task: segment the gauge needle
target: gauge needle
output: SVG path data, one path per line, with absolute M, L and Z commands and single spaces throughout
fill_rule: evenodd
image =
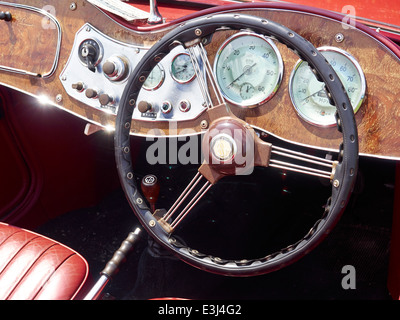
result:
M 258 63 L 255 63 L 248 68 L 240 75 L 230 83 L 227 87 L 228 88 L 234 83 L 238 80 L 256 65 Z
M 321 89 L 316 92 L 315 92 L 312 94 L 306 97 L 301 101 L 303 101 L 321 92 L 325 90 L 323 87 L 322 89 Z
M 183 65 L 181 69 L 177 70 L 176 73 L 179 73 L 184 71 L 185 69 L 186 71 L 187 65 Z

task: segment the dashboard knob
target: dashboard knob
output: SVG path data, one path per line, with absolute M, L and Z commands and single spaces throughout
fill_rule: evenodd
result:
M 114 55 L 109 58 L 104 62 L 103 67 L 103 72 L 104 74 L 109 80 L 114 81 L 119 81 L 125 79 L 128 73 L 129 68 L 128 67 L 128 61 L 126 57 Z
M 103 66 L 103 71 L 106 75 L 112 77 L 114 73 L 116 69 L 116 68 L 115 64 L 111 61 L 106 61 Z
M 72 84 L 72 88 L 80 92 L 83 91 L 84 88 L 84 84 L 82 82 L 79 82 Z
M 152 211 L 155 211 L 155 205 L 157 201 L 159 195 L 160 187 L 157 177 L 154 175 L 150 174 L 143 177 L 143 178 L 141 182 L 141 188 L 144 196 L 145 196 L 151 207 Z
M 152 109 L 152 105 L 146 101 L 140 101 L 138 105 L 138 110 L 142 113 L 146 113 L 146 112 L 151 110 Z
M 13 20 L 12 19 L 12 16 L 10 12 L 8 11 L 5 12 L 1 11 L 0 14 L 0 20 L 9 21 Z
M 89 98 L 96 98 L 98 94 L 96 90 L 92 89 L 87 89 L 85 92 L 86 97 Z
M 107 94 L 104 93 L 99 96 L 99 101 L 102 106 L 105 106 L 113 102 L 113 98 Z

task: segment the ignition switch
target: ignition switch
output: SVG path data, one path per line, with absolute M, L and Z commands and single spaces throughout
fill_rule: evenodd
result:
M 95 68 L 99 63 L 101 59 L 102 55 L 102 51 L 100 46 L 98 42 L 92 39 L 87 39 L 80 44 L 78 53 L 79 57 L 82 62 L 90 71 L 95 72 Z

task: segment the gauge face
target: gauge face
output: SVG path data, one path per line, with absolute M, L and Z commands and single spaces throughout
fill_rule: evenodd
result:
M 157 64 L 148 76 L 146 80 L 143 85 L 143 88 L 147 90 L 155 90 L 159 88 L 162 84 L 165 78 L 165 74 L 164 70 L 160 64 Z
M 215 59 L 214 70 L 218 84 L 222 93 L 227 100 L 232 103 L 244 107 L 255 106 L 269 100 L 276 92 L 281 82 L 283 70 L 283 65 L 281 57 L 278 50 L 272 41 L 256 34 L 243 32 L 237 34 L 226 40 L 219 50 Z
M 195 72 L 191 59 L 189 55 L 185 53 L 181 53 L 174 57 L 172 61 L 171 66 L 171 74 L 173 78 L 173 79 L 179 83 L 185 83 L 189 82 L 193 80 L 195 76 Z
M 292 73 L 289 88 L 291 98 L 294 106 L 299 115 L 305 120 L 310 123 L 319 126 L 332 126 L 336 124 L 335 116 L 336 108 L 330 104 L 325 90 L 325 86 L 323 82 L 319 82 L 306 61 L 299 61 Z M 366 87 L 365 77 L 359 64 L 351 55 L 344 51 L 333 47 L 322 47 L 318 49 L 324 56 L 331 65 L 341 80 L 348 95 L 354 111 L 356 113 L 364 100 Z

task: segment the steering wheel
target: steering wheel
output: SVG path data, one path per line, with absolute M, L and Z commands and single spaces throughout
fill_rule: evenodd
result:
M 241 14 L 216 14 L 195 19 L 179 25 L 151 47 L 138 64 L 131 75 L 121 100 L 116 119 L 115 146 L 116 164 L 122 187 L 133 211 L 147 232 L 157 241 L 184 261 L 195 267 L 214 273 L 232 276 L 250 276 L 267 273 L 279 269 L 296 261 L 317 246 L 337 223 L 345 209 L 354 186 L 358 167 L 358 138 L 353 109 L 341 82 L 331 66 L 312 44 L 293 31 L 275 22 L 254 16 Z M 202 150 L 205 155 L 204 160 L 196 175 L 174 204 L 169 210 L 150 210 L 135 181 L 130 148 L 130 133 L 133 110 L 137 105 L 137 98 L 145 80 L 155 66 L 178 44 L 190 49 L 210 41 L 214 32 L 227 29 L 234 30 L 248 30 L 274 39 L 285 45 L 307 62 L 318 79 L 324 82 L 331 104 L 336 106 L 337 127 L 342 136 L 342 142 L 338 148 L 338 161 L 332 161 L 317 159 L 310 155 L 299 155 L 296 151 L 284 150 L 292 157 L 304 157 L 311 162 L 320 163 L 330 168 L 331 195 L 321 216 L 304 236 L 296 242 L 275 252 L 266 252 L 264 256 L 258 258 L 231 260 L 213 256 L 188 247 L 174 236 L 174 230 L 187 213 L 209 189 L 223 177 L 240 174 L 248 166 L 236 160 L 237 150 L 240 149 L 245 158 L 255 166 L 273 167 L 272 154 L 281 151 L 271 144 L 261 140 L 247 123 L 233 115 L 222 96 L 220 102 L 207 110 L 211 123 L 203 138 Z M 177 215 L 179 204 L 188 196 L 190 201 L 181 212 Z M 202 186 L 197 194 L 190 198 L 189 196 L 195 185 Z M 210 83 L 215 80 L 210 68 L 205 70 Z M 218 90 L 214 88 L 213 95 L 218 96 Z M 206 65 L 209 60 L 205 57 Z M 204 184 L 199 181 L 205 180 Z

